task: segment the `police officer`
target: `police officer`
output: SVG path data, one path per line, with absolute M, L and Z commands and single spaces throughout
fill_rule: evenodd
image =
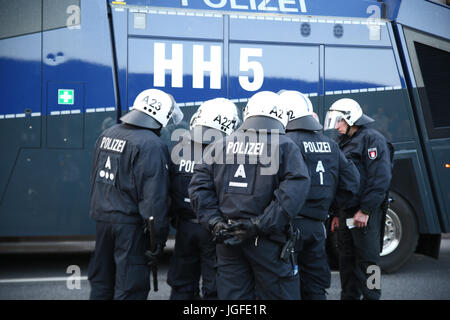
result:
M 375 121 L 363 113 L 359 104 L 353 99 L 344 98 L 333 103 L 326 115 L 324 129 L 337 129 L 340 134 L 338 144 L 348 159 L 354 162 L 360 173 L 360 185 L 358 196 L 351 201 L 349 209 L 341 211 L 339 216 L 332 219 L 332 230 L 338 228 L 338 238 L 340 273 L 342 290 L 340 299 L 360 299 L 362 294 L 364 299 L 379 299 L 381 295 L 381 289 L 374 286 L 368 286 L 368 277 L 373 274 L 373 268 L 378 266 L 380 258 L 380 235 L 382 228 L 383 215 L 381 207 L 386 197 L 391 178 L 391 163 L 390 150 L 384 136 L 376 130 L 366 126 Z
M 331 274 L 327 259 L 325 244 L 326 235 L 324 223 L 328 216 L 329 209 L 336 195 L 340 207 L 344 207 L 346 203 L 354 197 L 359 187 L 359 173 L 354 164 L 346 159 L 336 142 L 317 131 L 322 130 L 322 126 L 314 116 L 312 104 L 308 97 L 297 91 L 284 91 L 279 93 L 286 106 L 289 121 L 286 129 L 287 135 L 299 146 L 309 170 L 311 185 L 306 201 L 298 216 L 294 220 L 294 227 L 299 229 L 299 238 L 296 244 L 296 249 L 299 269 L 301 298 L 305 300 L 326 300 L 325 289 L 330 287 Z
M 201 105 L 191 119 L 190 126 L 191 130 L 181 137 L 180 141 L 172 149 L 172 160 L 170 168 L 171 184 L 171 197 L 172 201 L 170 213 L 177 230 L 174 250 L 169 267 L 167 282 L 172 287 L 170 299 L 194 300 L 199 299 L 199 287 L 200 275 L 202 278 L 202 298 L 207 299 L 217 299 L 216 278 L 216 248 L 209 231 L 199 224 L 198 220 L 191 208 L 188 192 L 188 186 L 193 174 L 194 164 L 201 161 L 203 150 L 214 139 L 218 140 L 233 132 L 239 122 L 237 108 L 232 102 L 224 98 L 216 98 L 205 102 Z
M 139 93 L 134 102 L 133 109 L 121 118 L 123 123 L 117 124 L 106 130 L 99 137 L 95 146 L 91 179 L 90 217 L 96 221 L 96 247 L 89 266 L 88 277 L 91 287 L 90 299 L 146 299 L 149 291 L 149 269 L 147 265 L 146 249 L 148 242 L 148 234 L 144 234 L 144 225 L 150 216 L 154 217 L 155 234 L 158 244 L 156 252 L 150 256 L 157 257 L 162 251 L 168 234 L 168 207 L 169 171 L 168 173 L 169 156 L 167 147 L 159 137 L 159 133 L 171 117 L 176 123 L 182 120 L 182 114 L 171 96 L 157 89 L 149 89 Z
M 294 262 L 290 257 L 280 260 L 280 252 L 287 239 L 287 229 L 292 218 L 297 215 L 305 200 L 310 184 L 308 170 L 298 147 L 284 133 L 287 122 L 286 112 L 277 93 L 262 91 L 251 97 L 244 109 L 242 126 L 227 138 L 208 146 L 205 150 L 204 163 L 196 165 L 189 189 L 191 203 L 201 223 L 211 231 L 217 244 L 217 286 L 219 299 L 256 299 L 256 290 L 260 299 L 298 299 L 300 295 L 298 284 L 298 274 L 294 268 Z

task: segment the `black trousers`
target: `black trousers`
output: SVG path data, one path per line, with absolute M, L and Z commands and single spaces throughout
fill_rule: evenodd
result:
M 258 237 L 257 241 L 253 239 L 248 240 L 237 246 L 229 246 L 222 244 L 217 244 L 217 257 L 218 261 L 217 280 L 218 298 L 224 300 L 250 300 L 258 298 L 265 300 L 297 300 L 300 298 L 299 281 L 298 273 L 294 275 L 292 262 L 283 262 L 279 257 L 281 250 L 282 244 L 273 241 L 264 237 Z
M 142 225 L 110 223 L 97 221 L 96 226 L 96 241 L 95 250 L 89 264 L 88 277 L 91 286 L 90 299 L 93 300 L 124 299 L 143 300 L 147 299 L 150 287 L 149 280 L 149 268 L 146 264 L 146 259 L 144 255 L 147 242 L 147 238 L 144 234 Z
M 301 300 L 326 300 L 326 288 L 330 288 L 331 278 L 331 272 L 328 264 L 325 246 L 326 236 L 326 232 L 322 221 L 302 217 L 293 220 L 294 227 L 298 228 L 300 232 L 300 237 L 295 247 L 299 269 L 300 283 Z
M 177 226 L 175 245 L 174 251 L 169 266 L 167 282 L 172 287 L 170 299 L 175 300 L 194 300 L 200 298 L 199 291 L 200 278 L 202 278 L 202 295 L 203 299 L 217 299 L 216 278 L 216 245 L 212 240 L 209 232 L 202 225 L 186 220 L 180 219 Z
M 352 217 L 352 213 L 356 213 L 357 209 L 353 212 L 347 211 L 347 215 L 341 214 L 339 221 L 338 239 L 340 276 L 342 289 L 341 294 L 341 299 L 345 300 L 350 299 L 361 299 L 376 300 L 380 299 L 381 293 L 381 288 L 377 288 L 369 285 L 370 278 L 373 274 L 371 266 L 379 266 L 380 256 L 380 233 L 382 213 L 380 209 L 370 214 L 367 226 L 363 228 L 356 228 L 349 229 L 346 225 L 346 219 Z

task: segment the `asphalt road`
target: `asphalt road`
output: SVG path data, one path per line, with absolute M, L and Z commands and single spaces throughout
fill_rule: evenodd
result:
M 57 255 L 0 255 L 0 300 L 84 300 L 89 298 L 90 287 L 87 278 L 87 270 L 90 254 Z M 414 255 L 406 265 L 394 274 L 383 274 L 381 282 L 382 294 L 382 299 L 393 300 L 450 300 L 450 237 L 442 239 L 439 261 L 422 255 Z M 149 293 L 149 299 L 160 300 L 167 300 L 170 293 L 170 288 L 165 281 L 171 253 L 168 249 L 165 253 L 160 269 L 159 278 L 160 291 Z M 339 300 L 340 285 L 339 274 L 333 270 L 331 287 L 328 291 L 328 300 Z M 76 269 L 81 272 L 79 282 L 72 278 Z

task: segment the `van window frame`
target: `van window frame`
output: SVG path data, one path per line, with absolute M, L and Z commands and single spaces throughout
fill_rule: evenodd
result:
M 417 89 L 426 88 L 421 69 L 418 55 L 416 49 L 415 43 L 417 43 L 441 50 L 446 51 L 450 54 L 450 41 L 415 30 L 405 27 L 403 28 L 407 46 L 412 69 L 416 86 Z M 433 122 L 433 116 L 431 110 L 431 106 L 425 91 L 426 90 L 418 90 L 418 94 L 420 98 L 420 102 L 422 114 L 417 116 L 423 116 L 424 121 L 427 133 L 429 139 L 435 139 L 450 138 L 450 126 L 444 126 L 436 127 Z

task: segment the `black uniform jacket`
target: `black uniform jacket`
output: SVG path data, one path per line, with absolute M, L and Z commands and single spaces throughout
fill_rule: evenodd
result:
M 183 135 L 178 143 L 172 148 L 172 157 L 169 170 L 170 171 L 171 189 L 170 187 L 171 200 L 170 215 L 174 217 L 188 219 L 197 219 L 196 215 L 191 206 L 188 191 L 189 184 L 194 172 L 194 165 L 201 162 L 203 151 L 207 144 L 198 143 L 191 140 L 189 135 Z
M 309 170 L 311 181 L 311 187 L 306 202 L 301 211 L 300 215 L 319 220 L 325 221 L 328 215 L 329 209 L 336 196 L 336 201 L 333 206 L 337 208 L 344 209 L 357 194 L 359 187 L 359 172 L 353 163 L 347 159 L 340 149 L 337 143 L 325 135 L 311 131 L 299 130 L 290 131 L 286 134 L 290 138 L 299 146 Z
M 169 157 L 168 149 L 156 133 L 151 130 L 137 127 L 126 124 L 118 124 L 106 130 L 99 137 L 95 146 L 91 176 L 91 189 L 90 216 L 97 221 L 103 221 L 115 223 L 125 223 L 140 224 L 151 216 L 155 219 L 155 231 L 160 241 L 164 242 L 168 232 L 168 205 L 169 173 L 168 169 Z
M 194 173 L 189 189 L 191 203 L 201 223 L 207 226 L 209 220 L 215 217 L 222 216 L 226 219 L 236 219 L 249 218 L 258 216 L 260 220 L 260 230 L 263 235 L 284 236 L 286 227 L 290 220 L 298 214 L 304 203 L 310 187 L 310 180 L 308 171 L 298 146 L 284 134 L 261 134 L 261 131 L 239 129 L 226 138 L 205 148 L 204 163 L 195 166 Z
M 358 208 L 368 214 L 380 208 L 384 200 L 392 178 L 390 154 L 386 139 L 381 133 L 374 129 L 362 126 L 350 137 L 346 136 L 338 137 L 338 142 L 341 149 L 347 158 L 354 162 L 360 173 L 360 186 L 358 196 L 352 200 L 350 207 Z

